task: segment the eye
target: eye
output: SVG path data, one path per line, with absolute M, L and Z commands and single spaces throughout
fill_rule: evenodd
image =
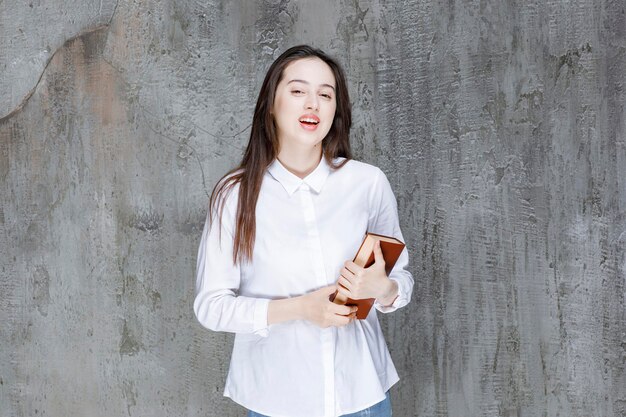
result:
M 295 89 L 291 91 L 293 93 L 291 94 L 299 95 L 305 93 L 301 90 Z
M 320 94 L 320 96 L 326 99 L 330 100 L 333 97 L 329 94 L 327 93 L 324 93 Z

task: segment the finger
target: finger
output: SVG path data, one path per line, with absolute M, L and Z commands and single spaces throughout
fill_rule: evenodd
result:
M 380 240 L 377 240 L 375 245 L 374 247 L 375 263 L 384 265 L 385 262 L 380 244 Z
M 352 292 L 342 286 L 339 286 L 337 290 L 338 292 L 339 293 L 348 298 L 351 298 Z
M 344 287 L 350 291 L 353 285 L 352 282 L 344 276 L 340 276 L 339 281 L 338 279 L 338 284 L 340 284 Z
M 356 313 L 352 313 L 346 316 L 335 316 L 337 317 L 339 322 L 343 324 L 342 325 L 348 324 L 356 320 Z
M 340 305 L 333 304 L 333 309 L 332 307 L 331 312 L 337 315 L 344 316 L 348 316 L 348 315 L 356 312 L 357 308 L 356 306 L 352 306 Z
M 347 261 L 344 263 L 344 267 L 349 270 L 352 274 L 357 274 L 360 270 L 364 269 L 352 261 Z
M 349 279 L 354 276 L 354 273 L 347 268 L 345 267 L 341 269 L 340 274 L 341 275 Z

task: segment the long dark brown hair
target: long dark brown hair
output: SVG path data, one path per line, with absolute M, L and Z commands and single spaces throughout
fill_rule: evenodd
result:
M 241 163 L 222 177 L 213 190 L 209 204 L 209 219 L 212 226 L 215 213 L 221 222 L 225 202 L 228 195 L 236 184 L 240 184 L 233 247 L 233 263 L 252 260 L 256 231 L 256 220 L 255 213 L 258 197 L 265 171 L 279 154 L 279 142 L 272 113 L 276 89 L 282 78 L 284 70 L 289 64 L 297 60 L 307 58 L 319 58 L 329 66 L 333 73 L 336 85 L 336 109 L 332 126 L 322 142 L 323 156 L 333 169 L 339 169 L 352 157 L 349 139 L 349 132 L 352 122 L 349 95 L 343 70 L 337 62 L 322 51 L 306 45 L 299 45 L 288 49 L 277 58 L 269 68 L 259 93 L 253 117 L 249 141 Z M 336 166 L 332 160 L 337 157 L 347 158 Z

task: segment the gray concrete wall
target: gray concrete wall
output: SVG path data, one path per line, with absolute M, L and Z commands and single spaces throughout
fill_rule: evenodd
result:
M 382 319 L 388 342 L 402 380 L 391 392 L 396 416 L 626 416 L 626 146 L 625 142 L 626 6 L 622 0 L 536 1 L 310 1 L 212 2 L 12 1 L 0 0 L 0 416 L 242 416 L 242 409 L 221 397 L 233 336 L 205 331 L 196 323 L 191 310 L 196 252 L 210 190 L 218 177 L 237 162 L 246 143 L 254 101 L 267 66 L 284 48 L 305 41 L 336 55 L 348 71 L 355 116 L 353 142 L 357 158 L 380 166 L 387 173 L 399 201 L 401 222 L 411 255 L 416 284 L 412 305 Z

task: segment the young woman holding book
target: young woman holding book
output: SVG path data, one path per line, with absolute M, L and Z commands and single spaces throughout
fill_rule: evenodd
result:
M 296 46 L 284 52 L 269 68 L 260 91 L 254 114 L 249 142 L 240 165 L 224 176 L 213 191 L 198 253 L 196 292 L 194 311 L 200 323 L 211 330 L 236 333 L 224 394 L 249 410 L 248 416 L 292 417 L 391 416 L 388 389 L 399 380 L 386 345 L 375 311 L 391 312 L 407 304 L 411 297 L 413 278 L 407 270 L 408 256 L 405 248 L 388 277 L 380 248 L 375 246 L 376 263 L 368 268 L 361 268 L 351 261 L 367 231 L 403 240 L 399 225 L 396 200 L 386 177 L 377 167 L 351 159 L 349 137 L 351 110 L 346 81 L 341 67 L 323 52 L 308 46 Z M 355 320 L 355 307 L 335 304 L 328 299 L 337 290 L 350 299 L 376 298 L 376 304 L 365 320 Z

